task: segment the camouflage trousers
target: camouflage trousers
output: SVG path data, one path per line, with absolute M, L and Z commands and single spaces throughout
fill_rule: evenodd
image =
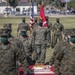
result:
M 52 37 L 52 46 L 54 47 L 57 43 L 59 41 L 62 39 L 62 35 L 53 34 L 55 35 Z
M 24 59 L 24 62 L 22 62 L 22 65 L 24 69 L 24 74 L 27 75 L 28 75 L 29 71 L 29 64 L 27 60 L 28 59 Z
M 73 72 L 68 72 L 70 71 L 61 73 L 61 75 L 75 75 L 75 73 Z
M 7 73 L 3 72 L 2 74 L 0 72 L 0 75 L 17 75 L 16 73 L 11 72 Z
M 50 46 L 51 44 L 51 32 L 48 32 L 47 35 L 47 46 Z
M 54 65 L 54 71 L 55 75 L 60 75 L 59 68 L 60 68 L 60 64 L 58 60 L 55 60 Z
M 36 59 L 37 57 L 36 62 L 39 63 L 45 63 L 46 51 L 46 45 L 44 44 L 37 44 L 36 46 L 35 44 L 36 52 Z
M 59 70 L 61 74 L 62 75 L 75 75 L 75 68 L 72 68 L 75 66 L 70 64 L 68 65 L 67 66 L 68 62 L 67 64 L 63 66 L 62 64 L 63 67 L 60 67 L 60 70 Z

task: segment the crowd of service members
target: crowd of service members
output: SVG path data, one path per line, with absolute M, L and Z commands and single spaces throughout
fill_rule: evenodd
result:
M 48 47 L 52 47 L 48 49 L 54 48 L 54 51 L 50 59 L 48 64 L 52 66 L 53 64 L 54 68 L 55 75 L 74 75 L 75 73 L 75 63 L 74 65 L 75 57 L 75 29 L 64 29 L 64 26 L 60 23 L 60 19 L 58 18 L 56 18 L 56 22 L 53 26 L 49 19 L 50 18 L 46 17 L 46 22 L 47 20 L 48 27 L 44 27 L 43 24 L 42 19 L 38 18 L 35 18 L 34 25 L 33 23 L 31 34 L 32 35 L 28 36 L 27 31 L 30 30 L 31 30 L 28 24 L 26 23 L 26 19 L 24 18 L 22 18 L 22 23 L 20 23 L 17 29 L 17 38 L 15 38 L 15 37 L 11 35 L 12 29 L 12 24 L 10 23 L 4 24 L 2 29 L 0 29 L 0 75 L 14 75 L 18 74 L 18 69 L 21 67 L 23 67 L 24 71 L 24 75 L 28 75 L 29 73 L 29 66 L 31 65 L 42 64 L 40 65 L 45 64 L 47 63 L 45 61 L 46 57 L 46 50 Z

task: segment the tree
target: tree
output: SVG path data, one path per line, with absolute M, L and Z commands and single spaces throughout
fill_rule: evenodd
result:
M 14 10 L 14 8 L 18 5 L 18 1 L 20 0 L 6 0 L 7 5 L 6 8 L 8 8 L 8 5 L 12 6 Z M 7 13 L 7 18 L 9 16 Z M 7 12 L 8 14 L 8 11 Z
M 73 1 L 68 2 L 68 6 L 74 8 L 75 8 L 75 0 L 71 0 Z
M 11 7 L 12 6 L 14 9 L 18 4 L 18 0 L 7 0 L 7 1 Z

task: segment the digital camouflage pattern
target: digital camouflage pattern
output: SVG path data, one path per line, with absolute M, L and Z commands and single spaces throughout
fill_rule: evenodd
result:
M 26 23 L 22 23 L 20 24 L 19 25 L 17 31 L 18 32 L 17 36 L 19 36 L 22 29 L 24 29 L 26 32 L 26 34 L 29 29 L 29 25 Z
M 64 28 L 62 24 L 60 23 L 55 23 L 53 27 L 53 32 L 58 35 L 62 34 L 61 33 L 61 30 L 62 32 Z
M 22 40 L 21 42 L 18 38 L 10 37 L 12 38 L 8 38 L 9 42 L 11 43 L 17 47 L 21 49 L 23 47 Z
M 64 38 L 64 41 L 63 39 L 57 43 L 54 49 L 54 52 L 50 60 L 50 65 L 53 65 L 54 63 L 54 67 L 55 75 L 59 75 L 59 73 L 62 75 L 74 75 L 74 63 L 73 65 L 74 61 L 74 53 L 73 55 L 74 51 L 73 53 L 75 46 L 74 44 L 73 46 L 69 44 L 70 43 L 66 41 L 68 40 Z M 70 35 L 72 36 L 75 35 L 73 32 L 73 29 L 67 29 L 63 31 L 66 31 L 66 32 L 63 33 L 65 34 L 66 33 L 67 36 Z M 73 50 L 73 51 L 72 52 L 72 50 Z
M 46 39 L 47 33 L 47 28 L 43 27 L 41 29 L 38 25 L 36 28 L 34 28 L 32 35 L 33 40 L 34 44 L 47 44 L 47 37 Z
M 36 55 L 37 59 L 36 62 L 39 63 L 44 63 L 45 61 L 46 50 L 47 38 L 47 28 L 38 26 L 37 27 L 33 29 L 32 38 L 32 40 L 33 44 L 32 42 L 33 46 L 35 46 Z
M 75 45 L 70 45 L 67 47 L 65 47 L 57 54 L 56 59 L 57 60 L 61 63 L 58 64 L 60 64 L 59 71 L 61 74 L 62 75 L 74 75 L 75 73 L 74 69 L 75 71 L 75 63 L 74 65 L 75 57 L 74 59 L 75 55 Z
M 20 49 L 9 43 L 10 44 L 6 45 L 1 44 L 0 47 L 0 75 L 16 75 L 18 73 L 18 69 L 20 66 L 20 65 L 24 67 L 25 75 L 27 75 L 28 69 L 29 66 L 28 66 L 25 54 L 23 49 L 20 50 Z
M 69 44 L 67 47 L 65 47 L 60 51 L 56 57 L 56 60 L 60 61 L 60 64 L 59 71 L 61 74 L 62 75 L 74 75 L 75 73 L 74 69 L 75 71 L 75 63 L 74 65 L 75 57 L 75 51 L 74 53 L 75 49 L 75 44 L 72 44 L 70 40 L 69 42 L 68 40 Z M 67 29 L 67 35 L 74 36 L 75 36 L 75 32 L 74 34 L 73 29 Z
M 47 36 L 47 46 L 50 46 L 51 44 L 51 33 L 52 27 L 52 23 L 48 22 L 48 26 L 47 33 L 48 31 Z
M 10 23 L 6 24 L 4 24 L 3 27 L 3 33 L 7 35 L 8 39 L 9 42 L 16 46 L 20 48 L 22 47 L 22 42 L 16 38 L 11 35 L 12 29 L 12 24 Z
M 52 57 L 50 59 L 50 65 L 54 65 L 54 67 L 55 75 L 59 75 L 59 71 L 60 63 L 59 65 L 60 61 L 56 60 L 56 57 L 59 53 L 59 51 L 60 53 L 63 48 L 68 46 L 68 43 L 64 40 L 62 40 L 58 42 L 55 47 L 54 50 Z
M 32 30 L 33 29 L 38 26 L 38 21 L 37 23 L 38 19 L 39 18 L 34 18 L 34 25 L 32 26 Z
M 12 30 L 12 24 L 10 23 L 5 24 L 3 25 L 3 29 L 8 29 Z
M 67 65 L 67 69 L 65 70 L 70 69 L 65 73 L 62 74 L 74 75 L 75 73 L 74 69 L 75 71 L 75 63 L 74 65 L 75 59 L 75 44 L 73 45 L 71 45 L 71 50 L 69 50 L 68 57 L 70 57 L 71 60 L 70 63 L 69 62 Z M 71 66 L 68 67 L 68 64 Z
M 7 34 L 7 35 L 9 42 L 12 42 L 14 38 L 11 34 L 12 30 L 12 24 L 10 23 L 6 24 L 4 24 L 3 27 L 3 33 Z
M 59 42 L 62 38 L 61 32 L 64 30 L 64 26 L 59 22 L 60 23 L 55 23 L 52 28 L 52 46 L 54 47 L 57 42 L 58 38 L 59 40 Z M 56 21 L 57 21 L 57 20 L 56 19 Z
M 32 26 L 32 30 L 33 29 L 38 26 L 38 23 L 34 23 L 34 25 Z
M 33 53 L 32 46 L 32 42 L 31 38 L 29 38 L 28 36 L 26 37 L 19 38 L 21 37 L 17 38 L 22 42 L 23 46 L 27 59 L 27 60 L 30 66 L 31 65 L 33 64 L 32 59 L 32 51 Z
M 20 23 L 17 29 L 17 36 L 20 36 L 20 33 L 23 28 L 26 32 L 27 34 L 27 30 L 31 29 L 30 28 L 28 24 L 26 23 L 26 19 L 24 18 L 22 18 L 22 23 Z
M 25 29 L 25 31 L 29 30 L 29 25 L 26 23 L 22 23 L 20 24 L 19 25 L 17 30 L 19 33 L 19 30 L 24 29 Z

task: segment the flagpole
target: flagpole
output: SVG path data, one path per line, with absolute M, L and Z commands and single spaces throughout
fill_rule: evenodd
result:
M 33 5 L 32 2 L 33 2 L 33 0 L 31 0 L 30 5 L 31 5 L 31 8 L 30 8 L 31 10 L 30 10 L 31 12 L 30 12 L 30 18 L 31 19 L 30 22 L 31 22 L 30 24 L 30 36 L 32 36 L 32 26 L 33 26 L 33 21 L 32 21 L 33 20 Z M 32 21 L 32 22 L 31 21 Z
M 30 18 L 31 16 L 31 10 L 32 0 L 30 0 Z M 31 35 L 31 31 L 32 33 L 31 25 L 30 27 L 30 37 Z
M 67 14 L 67 1 L 66 3 L 66 16 Z

